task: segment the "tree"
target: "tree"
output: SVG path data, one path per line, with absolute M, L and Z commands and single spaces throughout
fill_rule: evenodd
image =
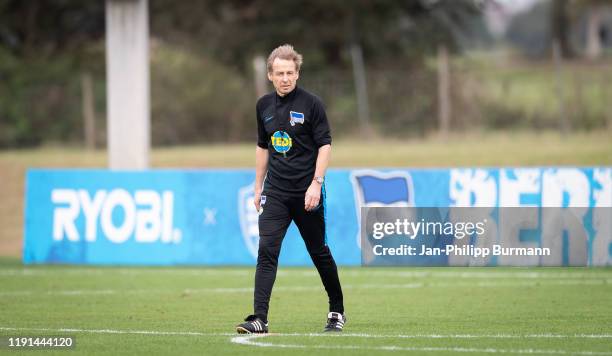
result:
M 586 0 L 578 1 L 574 0 L 573 4 L 576 12 L 586 12 L 586 43 L 585 54 L 588 59 L 593 60 L 598 59 L 602 53 L 602 30 L 601 26 L 602 20 L 602 15 L 604 8 L 610 6 L 610 1 L 606 0 Z
M 197 45 L 204 51 L 244 70 L 250 68 L 251 60 L 256 53 L 266 53 L 282 43 L 291 42 L 308 57 L 310 68 L 321 68 L 330 66 L 348 68 L 350 64 L 349 46 L 356 41 L 362 46 L 367 63 L 386 63 L 399 56 L 418 62 L 425 55 L 436 51 L 439 43 L 444 43 L 451 49 L 458 49 L 458 38 L 463 30 L 469 27 L 469 23 L 480 17 L 480 8 L 471 0 L 440 0 L 436 1 L 414 0 L 403 1 L 379 0 L 374 1 L 356 0 L 347 5 L 345 0 L 281 0 L 272 2 L 263 0 L 240 0 L 189 2 L 166 0 L 151 0 L 152 33 L 175 42 L 188 40 Z
M 104 1 L 52 0 L 22 1 L 18 0 L 0 0 L 0 45 L 12 53 L 23 58 L 37 57 L 38 58 L 51 56 L 59 53 L 78 49 L 92 40 L 103 38 L 104 34 Z
M 574 56 L 574 52 L 571 47 L 569 38 L 570 32 L 570 18 L 569 9 L 570 1 L 568 0 L 551 0 L 551 17 L 552 41 L 558 41 L 559 45 L 560 53 L 563 58 L 569 58 Z

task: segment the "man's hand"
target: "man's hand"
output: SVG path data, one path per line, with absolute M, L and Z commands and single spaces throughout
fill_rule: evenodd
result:
M 305 211 L 311 211 L 317 207 L 320 202 L 321 186 L 317 181 L 313 181 L 307 190 L 305 196 Z
M 254 192 L 254 205 L 257 212 L 261 211 L 260 210 L 261 196 L 261 189 L 255 189 Z

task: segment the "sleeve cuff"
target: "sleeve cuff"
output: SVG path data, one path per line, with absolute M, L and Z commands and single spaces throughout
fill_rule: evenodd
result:
M 316 143 L 317 147 L 318 148 L 319 148 L 326 145 L 331 145 L 332 142 L 330 138 L 329 140 L 323 140 Z

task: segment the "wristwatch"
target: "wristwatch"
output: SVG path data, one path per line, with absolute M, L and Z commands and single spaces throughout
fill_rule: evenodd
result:
M 315 176 L 313 179 L 313 181 L 315 181 L 320 184 L 322 185 L 323 184 L 325 179 L 323 178 L 325 177 L 319 176 Z

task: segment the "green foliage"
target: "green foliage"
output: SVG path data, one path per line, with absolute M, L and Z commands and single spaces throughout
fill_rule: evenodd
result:
M 254 107 L 256 98 L 254 88 L 238 73 L 210 58 L 200 57 L 191 52 L 177 48 L 163 42 L 157 42 L 151 54 L 152 112 L 152 138 L 154 144 L 178 144 L 245 140 L 253 138 L 255 134 L 255 124 Z
M 561 68 L 556 69 L 549 63 L 538 63 L 522 62 L 499 64 L 481 59 L 456 61 L 454 79 L 456 95 L 455 102 L 458 106 L 456 113 L 458 119 L 463 116 L 471 128 L 478 125 L 495 129 L 513 128 L 534 129 L 560 129 L 563 116 L 567 117 L 572 128 L 576 130 L 589 130 L 605 128 L 610 119 L 608 99 L 612 93 L 612 70 L 606 65 L 594 66 L 590 64 L 574 62 L 564 62 Z M 471 113 L 466 106 L 478 112 L 481 119 L 478 123 L 469 117 Z
M 56 0 L 25 1 L 17 0 L 0 0 L 0 93 L 0 147 L 19 147 L 36 145 L 51 141 L 68 142 L 78 140 L 82 131 L 80 115 L 81 111 L 80 75 L 82 71 L 90 71 L 99 77 L 104 75 L 103 66 L 104 57 L 96 41 L 104 36 L 104 1 Z
M 35 58 L 26 60 L 20 59 L 0 48 L 0 75 L 3 79 L 3 84 L 0 88 L 0 147 L 10 147 L 36 145 L 45 140 L 59 140 L 74 139 L 78 132 L 79 125 L 78 116 L 80 109 L 78 82 L 74 76 L 72 58 L 63 57 L 53 61 L 48 61 Z
M 434 128 L 435 124 L 431 119 L 435 117 L 436 103 L 436 74 L 431 70 L 424 68 L 414 71 L 382 69 L 371 69 L 367 71 L 368 97 L 370 112 L 370 121 L 378 133 L 387 137 L 421 137 Z M 336 70 L 311 73 L 306 67 L 300 78 L 300 85 L 320 96 L 326 104 L 328 117 L 330 118 L 334 137 L 349 137 L 359 134 L 356 97 L 352 75 L 350 72 Z
M 0 46 L 21 58 L 45 58 L 68 52 L 75 52 L 92 41 L 98 40 L 104 37 L 104 1 L 60 0 L 41 0 L 33 1 L 11 0 L 0 0 Z
M 281 0 L 273 3 L 263 0 L 194 1 L 150 0 L 152 140 L 155 145 L 165 145 L 236 141 L 252 142 L 255 134 L 254 105 L 256 100 L 251 69 L 253 56 L 266 54 L 278 44 L 289 42 L 304 54 L 305 60 L 299 85 L 319 95 L 326 104 L 335 137 L 349 136 L 358 132 L 355 91 L 348 47 L 357 42 L 364 52 L 372 126 L 386 137 L 424 136 L 437 128 L 437 67 L 426 62 L 434 62 L 438 46 L 443 43 L 454 55 L 469 47 L 472 39 L 484 44 L 488 40 L 479 1 L 465 0 L 352 1 L 349 6 L 343 0 Z M 106 101 L 104 50 L 104 2 L 71 0 L 0 0 L 0 147 L 20 147 L 38 145 L 48 142 L 78 143 L 82 140 L 81 75 L 89 72 L 93 76 L 98 143 L 104 142 Z M 452 68 L 453 128 L 492 127 L 557 127 L 559 109 L 550 68 L 538 65 L 522 76 L 512 68 L 481 71 L 482 62 L 467 68 Z M 609 120 L 606 105 L 610 87 L 600 77 L 601 67 L 582 70 L 577 81 L 572 73 L 563 81 L 569 88 L 564 92 L 573 128 L 596 129 L 604 126 Z M 522 41 L 536 40 L 544 51 L 550 27 L 546 21 L 518 17 L 510 32 Z M 550 15 L 549 2 L 544 2 L 531 12 L 543 16 Z
M 319 70 L 331 66 L 337 68 L 351 68 L 347 50 L 348 45 L 356 40 L 363 47 L 366 60 L 370 64 L 385 63 L 397 56 L 406 58 L 402 65 L 418 65 L 424 56 L 434 51 L 441 42 L 452 48 L 458 48 L 457 37 L 475 21 L 479 21 L 481 13 L 475 2 L 468 0 L 447 0 L 433 1 L 411 0 L 402 2 L 386 0 L 348 2 L 341 0 L 282 0 L 271 3 L 265 0 L 254 0 L 202 1 L 197 3 L 168 0 L 151 0 L 152 33 L 170 41 L 190 41 L 193 46 L 207 51 L 217 58 L 246 72 L 250 69 L 250 58 L 257 54 L 266 54 L 277 46 L 288 42 L 294 44 L 309 60 L 312 69 Z
M 355 1 L 349 6 L 342 0 L 282 0 L 272 4 L 265 0 L 192 1 L 150 0 L 150 20 L 154 46 L 151 59 L 152 133 L 153 144 L 165 144 L 249 140 L 254 137 L 253 107 L 256 99 L 252 87 L 251 61 L 255 54 L 266 54 L 274 47 L 286 42 L 292 43 L 306 56 L 305 75 L 315 79 L 331 73 L 332 82 L 337 71 L 350 73 L 351 64 L 347 49 L 351 43 L 359 43 L 363 49 L 368 66 L 387 70 L 421 68 L 423 58 L 443 42 L 450 48 L 459 48 L 457 35 L 480 17 L 480 11 L 471 0 L 451 1 Z M 104 9 L 104 1 L 83 2 L 78 0 L 42 0 L 36 1 L 0 0 L 0 74 L 3 84 L 0 88 L 0 147 L 21 147 L 56 141 L 77 143 L 82 137 L 81 74 L 88 72 L 94 79 L 95 105 L 99 143 L 105 136 Z M 415 100 L 399 100 L 389 107 L 389 96 L 397 85 L 384 88 L 374 85 L 372 91 L 374 124 L 386 128 L 408 127 L 401 120 L 416 121 L 411 108 L 423 106 Z M 355 127 L 355 99 L 350 74 L 339 91 L 315 85 L 312 90 L 324 98 L 339 133 Z M 370 75 L 373 84 L 379 77 Z

